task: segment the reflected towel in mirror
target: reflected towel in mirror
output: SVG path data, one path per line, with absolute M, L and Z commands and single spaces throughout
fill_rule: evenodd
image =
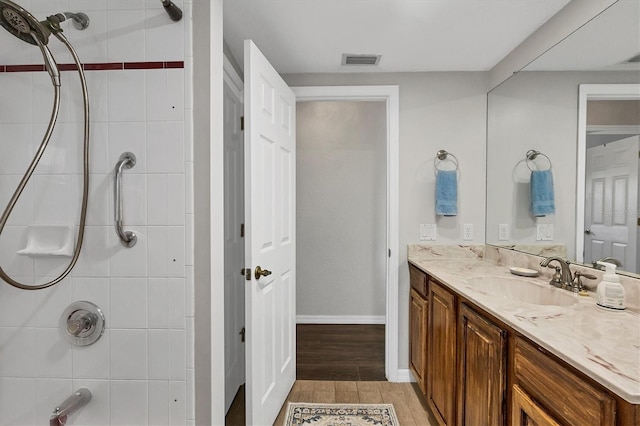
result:
M 438 170 L 436 177 L 436 215 L 453 216 L 457 215 L 457 170 Z
M 546 170 L 532 170 L 530 184 L 531 211 L 534 216 L 539 217 L 555 214 L 554 188 L 553 183 L 553 176 L 550 168 Z

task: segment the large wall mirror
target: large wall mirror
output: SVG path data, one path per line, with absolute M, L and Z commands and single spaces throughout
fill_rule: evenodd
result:
M 586 265 L 603 257 L 614 257 L 622 266 L 620 270 L 635 274 L 640 273 L 640 229 L 638 172 L 640 144 L 640 10 L 639 0 L 619 0 L 488 94 L 486 243 L 542 256 L 559 255 Z M 552 187 L 554 206 L 549 210 L 548 200 Z M 532 197 L 531 178 L 535 172 L 536 176 Z M 554 185 L 545 180 L 550 174 Z

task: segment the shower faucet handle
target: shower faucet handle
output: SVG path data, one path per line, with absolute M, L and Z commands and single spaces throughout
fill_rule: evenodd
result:
M 99 307 L 92 303 L 87 301 L 76 301 L 67 307 L 60 318 L 59 326 L 62 331 L 65 338 L 74 345 L 83 346 L 91 345 L 97 341 L 103 333 L 105 328 L 105 321 L 104 316 Z
M 77 337 L 83 332 L 89 330 L 93 327 L 96 322 L 96 319 L 94 315 L 86 311 L 81 311 L 83 312 L 82 316 L 73 316 L 68 318 L 67 325 L 67 331 L 71 334 Z

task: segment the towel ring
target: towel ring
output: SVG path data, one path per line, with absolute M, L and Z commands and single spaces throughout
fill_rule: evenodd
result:
M 545 170 L 549 170 L 552 168 L 552 164 L 550 158 L 546 155 L 536 150 L 529 150 L 526 154 L 526 160 L 525 160 L 528 168 L 532 171 L 534 171 L 531 166 L 530 163 L 536 164 L 532 162 L 540 155 L 543 156 L 548 160 L 549 165 L 548 169 L 543 169 Z M 535 170 L 538 170 L 537 165 Z
M 439 170 L 443 170 L 438 168 L 438 166 L 442 161 L 446 160 L 449 156 L 453 157 L 453 160 L 449 160 L 455 164 L 455 169 L 456 173 L 459 170 L 458 161 L 457 157 L 453 154 L 441 149 L 441 150 L 437 151 L 436 156 L 434 159 L 434 173 L 436 173 L 436 175 Z

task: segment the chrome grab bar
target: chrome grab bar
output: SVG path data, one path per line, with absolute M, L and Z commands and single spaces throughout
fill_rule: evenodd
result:
M 50 419 L 50 426 L 65 426 L 68 416 L 88 403 L 92 398 L 92 394 L 90 390 L 86 388 L 81 388 L 74 393 L 63 402 L 55 408 Z
M 130 248 L 134 246 L 137 241 L 137 237 L 135 233 L 131 231 L 124 231 L 123 226 L 123 200 L 121 187 L 122 185 L 122 173 L 123 169 L 129 169 L 136 165 L 136 158 L 134 154 L 130 152 L 125 152 L 120 157 L 115 167 L 114 201 L 114 212 L 115 230 L 123 246 Z

